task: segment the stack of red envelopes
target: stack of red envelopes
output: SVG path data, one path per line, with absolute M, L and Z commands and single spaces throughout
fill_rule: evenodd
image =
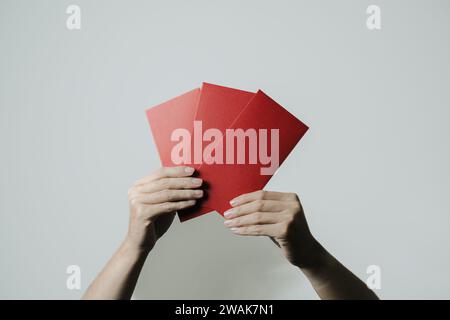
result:
M 195 168 L 198 176 L 204 180 L 205 197 L 193 208 L 178 212 L 181 222 L 214 211 L 222 214 L 230 207 L 229 201 L 238 195 L 262 189 L 308 129 L 306 125 L 261 91 L 254 93 L 206 83 L 200 87 L 147 110 L 147 116 L 158 151 L 163 166 L 187 165 Z

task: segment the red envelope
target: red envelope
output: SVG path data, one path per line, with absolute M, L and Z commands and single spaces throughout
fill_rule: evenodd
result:
M 171 141 L 171 136 L 174 130 L 181 128 L 188 130 L 191 137 L 191 160 L 194 160 L 195 148 L 199 148 L 201 153 L 200 162 L 185 163 L 199 170 L 200 177 L 204 179 L 206 190 L 205 199 L 194 207 L 179 212 L 180 221 L 184 221 L 215 210 L 222 214 L 229 206 L 229 200 L 243 193 L 249 192 L 263 188 L 273 175 L 261 175 L 261 169 L 267 165 L 259 163 L 235 164 L 205 164 L 201 165 L 201 161 L 205 161 L 203 149 L 208 147 L 209 142 L 202 142 L 203 134 L 206 130 L 214 128 L 225 134 L 227 128 L 234 129 L 243 129 L 266 130 L 266 134 L 271 133 L 271 129 L 278 129 L 279 139 L 279 153 L 278 161 L 280 165 L 308 129 L 302 122 L 293 116 L 261 91 L 256 94 L 235 89 L 204 83 L 201 90 L 197 89 L 191 91 L 148 110 L 147 115 L 162 164 L 166 166 L 181 165 L 173 162 L 171 158 L 172 149 L 179 142 Z M 194 120 L 201 121 L 202 127 L 199 146 L 193 125 Z M 272 142 L 269 134 L 266 151 L 272 149 Z M 244 154 L 244 160 L 250 160 L 248 150 Z M 236 144 L 233 149 L 235 156 L 238 152 Z M 223 148 L 225 158 L 228 150 Z M 268 159 L 270 151 L 264 158 Z M 226 148 L 225 138 L 222 139 Z M 212 154 L 208 159 L 212 159 Z
M 186 128 L 192 133 L 192 129 L 193 123 L 197 109 L 198 99 L 199 99 L 201 90 L 198 88 L 158 105 L 147 110 L 147 118 L 149 122 L 154 140 L 163 166 L 175 166 L 171 158 L 172 148 L 178 143 L 171 140 L 171 135 L 174 130 L 180 128 Z
M 307 126 L 261 91 L 258 91 L 239 116 L 231 125 L 229 129 L 236 129 L 240 128 L 244 130 L 253 129 L 258 132 L 261 129 L 267 129 L 268 140 L 267 150 L 271 150 L 272 143 L 269 132 L 273 132 L 269 129 L 278 129 L 279 137 L 279 156 L 278 158 L 280 166 L 298 142 L 308 130 Z M 203 203 L 203 206 L 213 208 L 221 214 L 230 207 L 229 201 L 238 195 L 258 190 L 263 188 L 274 174 L 265 175 L 261 175 L 261 169 L 268 166 L 259 164 L 259 160 L 257 164 L 249 164 L 249 156 L 248 152 L 249 148 L 246 148 L 246 164 L 236 164 L 237 160 L 236 158 L 233 164 L 203 164 L 199 169 L 200 177 L 209 184 L 208 196 Z M 237 143 L 234 144 L 234 155 L 237 156 Z M 224 150 L 229 149 L 224 140 Z
M 171 153 L 173 148 L 178 142 L 171 140 L 171 135 L 174 130 L 181 128 L 187 129 L 192 135 L 193 123 L 196 112 L 201 89 L 195 89 L 170 100 L 147 110 L 147 118 L 149 122 L 154 140 L 163 166 L 175 166 L 181 164 L 174 164 L 171 158 Z M 181 221 L 186 220 L 213 211 L 209 208 L 201 207 L 201 203 L 198 203 L 188 211 L 182 210 L 177 213 Z M 197 169 L 200 165 L 188 163 L 187 165 Z
M 216 128 L 223 131 L 228 128 L 238 117 L 250 100 L 254 97 L 255 93 L 240 90 L 207 83 L 203 83 L 195 120 L 202 121 L 203 130 L 206 130 L 210 128 Z
M 195 120 L 202 122 L 202 133 L 210 128 L 215 128 L 224 132 L 235 120 L 255 94 L 250 92 L 207 83 L 203 83 L 197 109 Z M 205 191 L 204 199 L 200 201 L 199 205 L 179 212 L 180 221 L 183 221 L 208 213 L 216 209 L 205 204 L 210 194 L 209 189 L 209 183 L 205 181 L 203 187 Z M 203 152 L 203 144 L 195 144 L 202 155 Z M 190 135 L 195 139 L 194 134 Z M 195 150 L 191 153 L 194 154 Z

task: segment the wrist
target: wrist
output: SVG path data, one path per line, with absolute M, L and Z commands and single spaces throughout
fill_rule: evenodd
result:
M 294 261 L 294 265 L 301 269 L 302 271 L 309 270 L 319 270 L 326 262 L 326 254 L 327 252 L 321 244 L 314 238 L 311 238 L 310 244 L 305 253 L 302 257 L 301 261 Z
M 123 248 L 123 250 L 131 255 L 136 256 L 146 256 L 150 252 L 153 247 L 154 246 L 143 246 L 136 242 L 133 238 L 128 235 L 127 235 L 124 240 L 121 247 Z

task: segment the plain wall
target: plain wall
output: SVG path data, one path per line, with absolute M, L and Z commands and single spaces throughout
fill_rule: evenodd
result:
M 450 89 L 450 2 L 446 0 L 422 1 L 297 1 L 108 1 L 104 0 L 42 1 L 1 0 L 0 9 L 0 298 L 78 299 L 124 238 L 128 220 L 127 190 L 133 181 L 159 167 L 159 160 L 143 110 L 201 85 L 203 81 L 254 91 L 259 87 L 312 128 L 265 189 L 299 193 L 312 231 L 323 245 L 363 280 L 367 280 L 366 268 L 374 263 L 382 269 L 382 289 L 375 292 L 382 298 L 450 298 L 450 200 Z M 150 254 L 135 292 L 135 298 L 271 298 L 316 299 L 316 295 L 301 272 L 288 264 L 273 243 L 266 238 L 245 238 L 232 235 L 223 225 L 221 216 L 213 214 L 180 224 L 178 219 Z M 81 6 L 82 30 L 70 31 L 66 28 L 66 7 L 72 3 Z M 382 30 L 371 31 L 366 28 L 366 9 L 371 3 L 381 6 Z M 76 264 L 82 269 L 82 290 L 66 289 L 66 266 Z

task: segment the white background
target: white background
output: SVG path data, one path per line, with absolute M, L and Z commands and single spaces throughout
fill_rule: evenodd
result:
M 312 231 L 326 248 L 365 281 L 367 265 L 376 264 L 382 269 L 382 289 L 376 292 L 382 298 L 450 298 L 450 201 L 450 126 L 450 44 L 450 1 L 259 1 L 34 1 L 0 0 L 0 298 L 79 298 L 125 236 L 128 217 L 127 190 L 133 181 L 159 167 L 159 160 L 143 110 L 199 86 L 204 81 L 255 91 L 259 87 L 312 128 L 270 182 L 268 190 L 297 192 L 302 200 Z M 135 293 L 136 298 L 276 298 L 317 299 L 305 276 L 288 264 L 268 238 L 240 238 L 231 234 L 223 225 L 221 216 L 213 214 L 181 224 L 177 221 L 150 254 Z M 77 32 L 66 29 L 66 7 L 72 3 L 81 6 L 82 29 Z M 366 9 L 371 3 L 381 6 L 382 30 L 370 32 L 366 26 Z M 78 264 L 82 271 L 82 291 L 66 289 L 66 266 Z

